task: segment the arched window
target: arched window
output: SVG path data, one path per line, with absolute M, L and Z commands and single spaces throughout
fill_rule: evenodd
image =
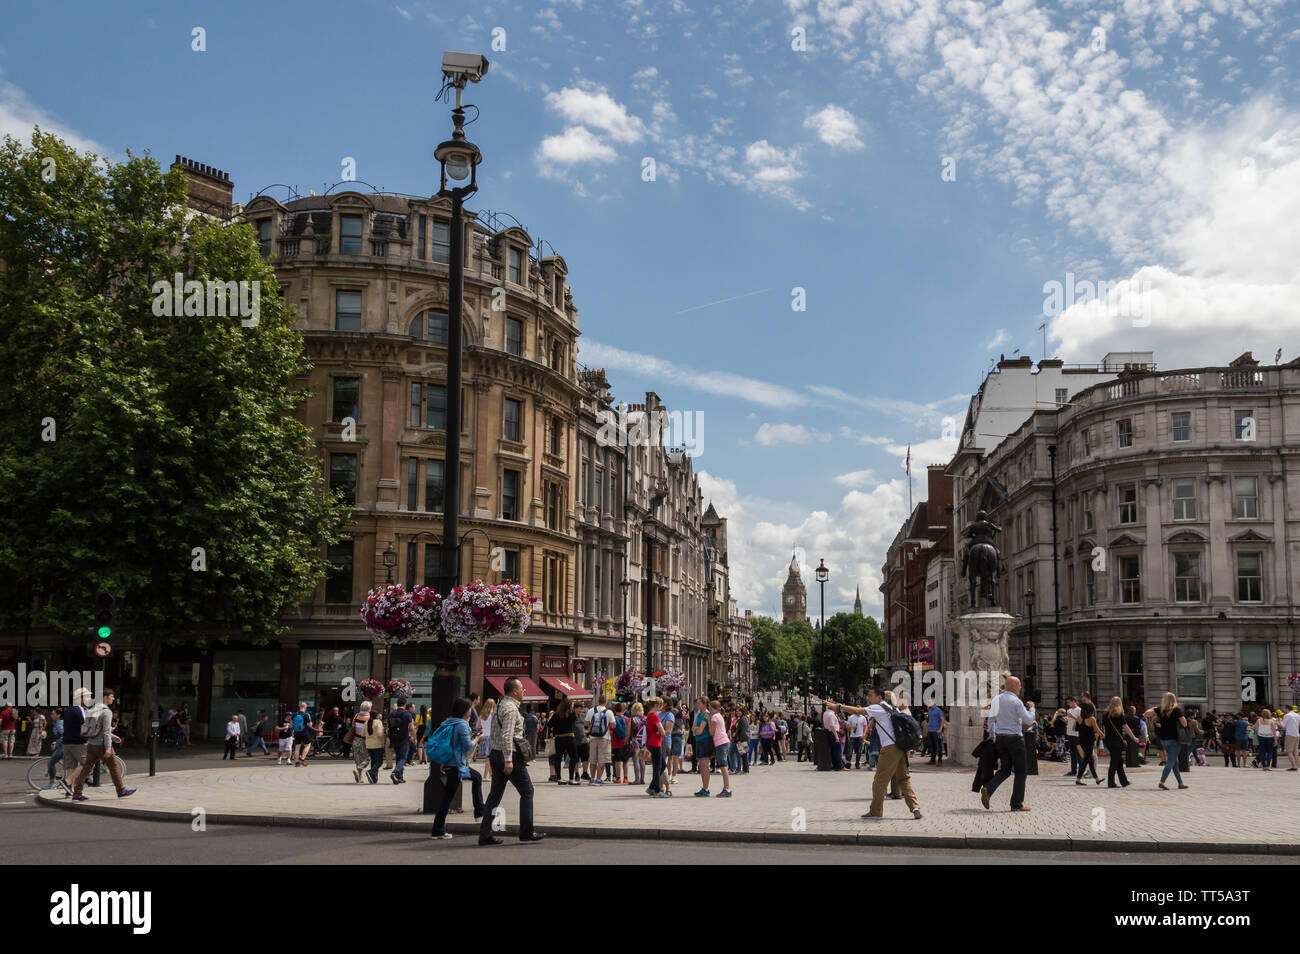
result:
M 448 316 L 446 312 L 430 310 L 417 314 L 412 320 L 407 333 L 414 338 L 427 341 L 434 344 L 446 345 L 448 340 Z

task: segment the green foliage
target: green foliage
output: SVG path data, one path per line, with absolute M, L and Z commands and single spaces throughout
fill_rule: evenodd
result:
M 0 566 L 0 612 L 11 626 L 46 625 L 71 633 L 85 630 L 96 590 L 106 587 L 117 595 L 118 631 L 131 639 L 219 637 L 236 630 L 259 642 L 283 629 L 279 618 L 316 585 L 325 570 L 321 550 L 340 536 L 349 510 L 327 495 L 306 427 L 292 416 L 302 400 L 292 381 L 308 371 L 301 340 L 252 230 L 186 217 L 184 174 L 164 171 L 148 155 L 109 165 L 37 130 L 29 148 L 7 137 L 0 152 L 0 342 L 6 371 L 0 380 Z M 260 317 L 254 328 L 226 315 L 155 317 L 153 282 L 183 279 L 260 282 Z M 206 572 L 190 568 L 195 547 L 206 550 Z M 53 181 L 41 177 L 45 157 L 55 159 Z M 57 439 L 41 439 L 52 420 Z
M 870 679 L 870 670 L 884 664 L 883 636 L 874 618 L 853 613 L 837 613 L 825 622 L 825 653 L 829 682 L 853 690 Z M 814 673 L 821 671 L 821 639 L 817 638 L 812 648 Z

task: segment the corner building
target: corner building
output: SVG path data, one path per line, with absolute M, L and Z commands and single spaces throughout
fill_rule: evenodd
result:
M 1279 366 L 1262 366 L 1247 353 L 1227 366 L 1178 370 L 1121 372 L 1114 381 L 1086 387 L 1056 409 L 1035 411 L 989 453 L 963 447 L 950 463 L 956 528 L 965 527 L 981 508 L 1003 529 L 998 542 L 1006 568 L 997 588 L 997 604 L 1022 618 L 1009 635 L 1012 671 L 1025 674 L 1032 659 L 1043 700 L 1054 704 L 1058 695 L 1089 690 L 1103 702 L 1115 695 L 1138 707 L 1156 704 L 1168 689 L 1192 709 L 1228 711 L 1294 702 L 1286 677 L 1300 668 L 1295 611 L 1300 585 L 1300 358 Z M 953 615 L 969 611 L 969 594 L 959 580 Z M 1034 591 L 1033 647 L 1024 593 Z M 1060 598 L 1060 658 L 1056 657 L 1055 599 Z

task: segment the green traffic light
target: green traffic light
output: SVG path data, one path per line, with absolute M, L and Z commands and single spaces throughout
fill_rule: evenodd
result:
M 112 634 L 112 629 L 108 626 L 100 626 L 97 630 L 97 636 L 101 639 L 108 639 Z

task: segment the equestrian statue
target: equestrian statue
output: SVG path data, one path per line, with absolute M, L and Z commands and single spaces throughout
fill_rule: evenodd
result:
M 1001 561 L 999 552 L 993 541 L 995 533 L 1000 533 L 1002 529 L 988 520 L 986 511 L 981 510 L 977 514 L 974 521 L 963 530 L 962 537 L 969 537 L 962 554 L 962 576 L 968 579 L 970 590 L 970 600 L 972 608 L 977 608 L 976 590 L 978 582 L 979 595 L 988 601 L 988 605 L 994 605 L 994 586 L 997 581 Z

